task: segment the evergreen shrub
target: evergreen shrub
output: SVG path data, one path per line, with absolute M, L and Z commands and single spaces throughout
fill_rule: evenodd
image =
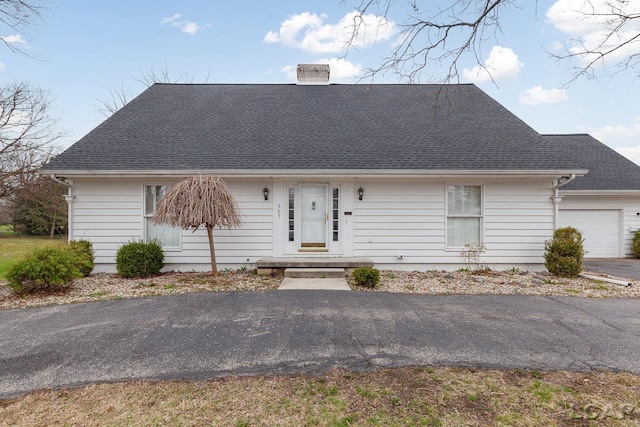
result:
M 582 272 L 582 264 L 584 253 L 583 244 L 584 240 L 580 231 L 572 227 L 555 229 L 552 240 L 545 241 L 545 266 L 550 273 L 560 277 L 575 278 Z
M 84 277 L 88 277 L 94 268 L 94 253 L 92 243 L 86 240 L 75 240 L 69 242 L 69 251 L 74 255 L 76 268 L 81 272 Z
M 380 274 L 378 269 L 370 267 L 362 267 L 354 270 L 351 276 L 355 283 L 359 286 L 370 288 L 375 288 L 378 284 L 380 280 Z
M 637 230 L 634 234 L 631 247 L 632 253 L 635 258 L 640 258 L 640 230 Z
M 119 274 L 125 278 L 146 277 L 158 274 L 164 265 L 164 254 L 161 246 L 157 240 L 153 240 L 149 242 L 137 241 L 128 242 L 119 248 L 116 255 L 116 267 Z
M 67 287 L 73 279 L 82 277 L 82 274 L 76 266 L 76 261 L 74 256 L 69 250 L 55 247 L 43 247 L 34 249 L 24 258 L 11 266 L 7 273 L 8 286 L 16 293 L 23 294 L 41 292 L 54 292 L 59 291 Z

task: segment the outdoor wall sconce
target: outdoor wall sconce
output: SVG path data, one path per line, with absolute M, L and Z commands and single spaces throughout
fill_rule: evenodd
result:
M 364 190 L 361 186 L 357 191 L 358 191 L 358 198 L 361 202 L 363 200 Z
M 269 196 L 269 191 L 268 187 L 265 186 L 263 190 L 264 199 L 265 201 L 268 200 Z

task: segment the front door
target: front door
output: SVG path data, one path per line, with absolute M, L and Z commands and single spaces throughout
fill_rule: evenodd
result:
M 328 220 L 327 193 L 328 189 L 327 185 L 305 185 L 300 185 L 301 201 L 301 248 L 315 248 L 322 250 L 327 248 L 327 224 Z

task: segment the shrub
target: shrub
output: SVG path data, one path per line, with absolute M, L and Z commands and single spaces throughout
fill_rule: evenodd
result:
M 8 285 L 15 293 L 53 292 L 65 288 L 73 279 L 82 277 L 82 273 L 78 270 L 75 264 L 75 259 L 72 253 L 65 249 L 53 247 L 44 247 L 40 248 L 36 248 L 23 259 L 10 267 L 7 273 Z
M 85 277 L 89 276 L 94 267 L 94 253 L 92 243 L 86 240 L 75 240 L 69 242 L 69 250 L 75 258 L 75 263 L 76 267 L 82 274 Z
M 583 244 L 584 240 L 581 233 L 576 229 L 572 227 L 567 227 L 554 230 L 553 239 L 545 242 L 545 266 L 549 272 L 557 276 L 573 278 L 577 277 L 582 270 L 582 262 L 584 254 Z
M 634 234 L 631 247 L 632 253 L 635 258 L 640 258 L 640 230 L 637 230 Z
M 137 241 L 128 242 L 119 248 L 116 255 L 116 265 L 118 273 L 125 278 L 142 277 L 147 277 L 159 273 L 164 264 L 164 253 L 158 241 L 154 240 L 149 242 Z
M 375 288 L 380 280 L 380 275 L 379 270 L 371 267 L 362 267 L 354 270 L 351 276 L 354 281 L 357 285 L 369 288 Z

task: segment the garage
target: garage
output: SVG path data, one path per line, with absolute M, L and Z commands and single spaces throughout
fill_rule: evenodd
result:
M 559 227 L 571 226 L 581 231 L 584 239 L 585 258 L 620 258 L 620 210 L 580 210 L 560 209 Z

